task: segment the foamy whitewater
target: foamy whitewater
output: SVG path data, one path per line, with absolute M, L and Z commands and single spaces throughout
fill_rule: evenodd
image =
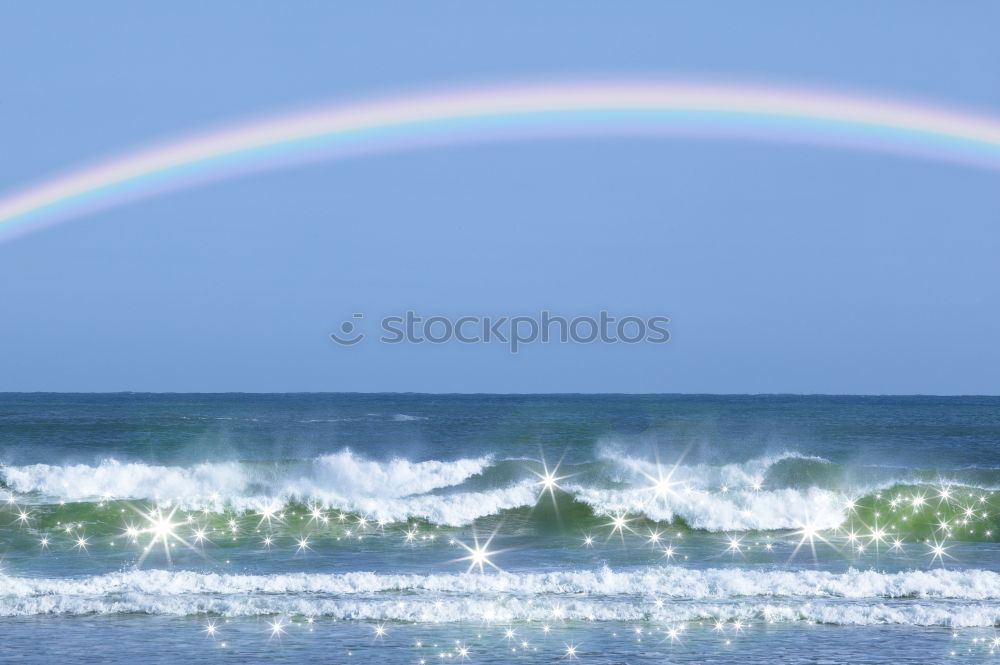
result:
M 358 512 L 394 523 L 418 518 L 442 525 L 461 526 L 510 509 L 533 506 L 538 499 L 539 478 L 531 472 L 537 465 L 521 459 L 500 460 L 494 465 L 492 457 L 439 461 L 412 462 L 398 458 L 382 462 L 367 460 L 347 450 L 303 461 L 271 463 L 200 463 L 189 467 L 158 466 L 108 459 L 96 464 L 2 466 L 0 473 L 6 487 L 15 493 L 33 495 L 46 501 L 89 502 L 123 499 L 169 502 L 192 510 L 207 507 L 216 512 L 258 510 L 265 506 L 295 502 L 336 510 Z M 603 456 L 606 486 L 588 486 L 574 482 L 570 467 L 561 490 L 599 515 L 622 511 L 666 522 L 679 518 L 692 527 L 712 531 L 794 528 L 810 520 L 823 528 L 834 528 L 844 522 L 846 502 L 863 495 L 866 490 L 834 491 L 813 487 L 754 490 L 775 463 L 801 458 L 791 453 L 717 467 L 672 465 L 670 491 L 658 495 L 648 489 L 655 466 L 626 456 L 619 458 Z M 472 477 L 498 469 L 502 479 L 491 488 L 472 492 L 464 483 Z M 609 482 L 610 477 L 627 477 L 630 483 Z M 731 487 L 732 491 L 718 492 L 721 487 Z
M 824 639 L 847 661 L 891 662 L 944 660 L 965 639 L 967 658 L 989 658 L 994 625 L 1000 620 L 1000 450 L 1000 400 L 989 398 L 885 398 L 327 395 L 7 395 L 0 403 L 0 622 L 15 635 L 28 620 L 41 639 L 116 640 L 132 631 L 159 637 L 185 659 L 356 659 L 365 654 L 395 663 L 461 658 L 464 643 L 480 662 L 567 658 L 566 646 L 580 644 L 587 662 L 740 661 L 740 653 L 798 652 Z M 880 655 L 879 644 L 898 639 L 897 648 Z

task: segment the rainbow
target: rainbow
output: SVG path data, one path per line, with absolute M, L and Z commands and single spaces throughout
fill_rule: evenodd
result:
M 882 152 L 1000 170 L 1000 118 L 886 99 L 795 88 L 659 82 L 541 84 L 445 91 L 323 107 L 232 126 L 159 144 L 72 171 L 0 198 L 0 241 L 17 237 L 52 224 L 172 190 L 304 162 L 457 143 L 587 136 L 671 136 L 725 139 L 779 141 Z

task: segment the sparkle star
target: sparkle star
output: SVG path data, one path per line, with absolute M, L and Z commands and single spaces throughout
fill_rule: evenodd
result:
M 789 558 L 791 561 L 804 545 L 808 545 L 815 561 L 816 557 L 816 550 L 815 545 L 816 539 L 828 544 L 830 543 L 821 535 L 820 530 L 816 524 L 812 522 L 807 522 L 799 525 L 799 530 L 792 535 L 798 535 L 800 539 Z
M 604 526 L 612 528 L 609 534 L 609 538 L 618 533 L 624 541 L 624 531 L 633 532 L 633 529 L 628 525 L 632 520 L 628 518 L 626 513 L 620 511 L 610 516 L 612 521 Z
M 280 639 L 282 635 L 286 633 L 285 625 L 286 626 L 283 618 L 279 617 L 273 621 L 268 623 L 270 634 L 270 638 L 276 638 Z
M 266 522 L 269 527 L 274 519 L 280 521 L 278 514 L 281 509 L 281 505 L 273 499 L 262 506 L 259 511 L 260 519 L 258 523 L 258 528 Z M 235 522 L 231 522 L 230 527 L 235 529 Z
M 931 556 L 931 565 L 933 565 L 935 561 L 940 561 L 941 565 L 944 566 L 944 558 L 947 557 L 952 558 L 947 552 L 948 548 L 944 546 L 944 541 L 939 542 L 935 539 L 933 543 L 928 545 L 929 549 L 928 555 L 929 553 Z
M 880 528 L 876 524 L 867 535 L 869 539 L 869 545 L 873 544 L 878 545 L 886 542 L 886 532 L 884 528 Z
M 659 462 L 656 463 L 656 476 L 643 472 L 643 474 L 651 483 L 646 489 L 652 493 L 654 499 L 659 499 L 675 493 L 674 487 L 680 483 L 672 480 L 674 474 L 677 470 L 680 462 L 674 465 L 668 473 L 664 474 Z
M 206 625 L 204 631 L 208 637 L 212 637 L 214 638 L 217 634 L 218 630 L 215 622 L 210 620 Z
M 178 535 L 177 528 L 182 524 L 173 522 L 173 517 L 177 510 L 176 505 L 170 512 L 164 513 L 162 509 L 156 508 L 148 512 L 138 511 L 148 524 L 139 533 L 152 534 L 152 538 L 145 548 L 142 556 L 138 562 L 141 563 L 157 543 L 161 543 L 168 562 L 170 561 L 170 550 L 175 540 L 193 549 L 194 548 Z M 129 535 L 128 527 L 125 534 Z
M 558 482 L 570 476 L 557 476 L 560 463 L 550 470 L 543 457 L 542 464 L 542 473 L 532 470 L 532 473 L 540 479 L 535 483 L 541 486 L 540 492 L 536 501 L 539 501 L 547 492 L 550 496 L 555 507 L 556 505 L 556 491 L 562 489 Z
M 491 535 L 481 546 L 475 533 L 473 535 L 474 541 L 471 546 L 459 541 L 455 541 L 470 554 L 457 560 L 464 561 L 470 561 L 467 573 L 470 573 L 477 568 L 481 574 L 485 571 L 485 566 L 490 566 L 499 571 L 502 570 L 490 559 L 496 552 L 489 550 L 489 546 L 495 534 Z

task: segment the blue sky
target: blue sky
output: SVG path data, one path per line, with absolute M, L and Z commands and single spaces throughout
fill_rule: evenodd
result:
M 334 391 L 1000 393 L 1000 260 L 1000 191 L 997 172 L 891 156 L 744 142 L 604 138 L 453 147 L 329 163 L 248 177 L 143 201 L 0 246 L 0 390 Z M 465 84 L 626 77 L 705 79 L 826 87 L 934 102 L 1000 115 L 998 7 L 995 3 L 595 3 L 177 3 L 161 6 L 109 3 L 6 5 L 0 12 L 0 191 L 8 191 L 86 162 L 155 140 L 318 103 Z M 376 316 L 408 310 L 455 315 L 533 313 L 543 308 L 571 315 L 609 311 L 672 317 L 669 345 L 536 345 L 513 357 L 500 346 L 335 346 L 326 336 L 354 311 Z

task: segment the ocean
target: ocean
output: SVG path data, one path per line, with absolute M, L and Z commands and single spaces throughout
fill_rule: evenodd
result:
M 242 662 L 407 663 L 861 663 L 994 662 L 1000 642 L 1000 397 L 601 395 L 241 394 L 128 394 L 2 394 L 0 400 L 0 659 L 4 662 L 186 663 Z

